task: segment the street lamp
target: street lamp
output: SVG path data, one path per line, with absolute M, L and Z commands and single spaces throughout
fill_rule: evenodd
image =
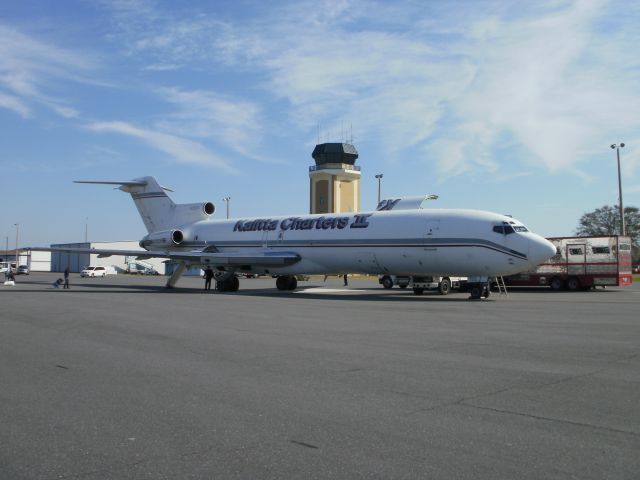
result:
M 228 197 L 224 197 L 223 200 L 226 204 L 226 218 L 229 219 L 229 205 L 231 198 L 230 196 L 226 196 Z
M 625 236 L 625 223 L 624 216 L 623 199 L 622 190 L 621 179 L 620 158 L 619 149 L 625 147 L 624 142 L 619 144 L 612 144 L 611 147 L 612 149 L 616 149 L 617 157 L 618 178 L 619 192 L 619 200 L 620 222 L 620 235 Z
M 378 204 L 380 204 L 381 198 L 381 179 L 383 178 L 383 174 L 379 174 L 375 175 L 375 177 L 378 181 Z
M 14 225 L 16 228 L 16 272 L 19 265 L 19 253 L 18 249 L 19 229 L 19 223 L 14 224 Z

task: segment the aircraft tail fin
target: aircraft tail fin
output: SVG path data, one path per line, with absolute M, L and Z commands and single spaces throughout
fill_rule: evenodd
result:
M 147 176 L 128 181 L 75 181 L 74 183 L 119 185 L 118 189 L 130 194 L 147 229 L 148 233 L 152 233 L 171 229 L 187 223 L 206 219 L 215 212 L 215 206 L 211 202 L 192 204 L 175 204 L 166 192 L 173 190 L 160 186 L 154 177 Z

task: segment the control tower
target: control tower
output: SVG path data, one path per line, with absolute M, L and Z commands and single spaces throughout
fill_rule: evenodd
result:
M 358 157 L 358 152 L 352 144 L 344 143 L 325 143 L 316 145 L 312 154 L 316 164 L 309 167 L 310 187 L 310 214 L 349 212 L 358 212 L 360 208 L 360 167 L 353 164 Z

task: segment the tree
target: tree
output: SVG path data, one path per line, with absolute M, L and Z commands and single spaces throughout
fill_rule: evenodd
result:
M 591 212 L 583 214 L 580 219 L 576 234 L 580 236 L 603 235 L 615 235 L 620 233 L 620 222 L 619 207 L 606 205 Z M 624 207 L 624 213 L 626 234 L 631 237 L 633 245 L 638 245 L 638 237 L 640 233 L 640 210 L 636 207 Z

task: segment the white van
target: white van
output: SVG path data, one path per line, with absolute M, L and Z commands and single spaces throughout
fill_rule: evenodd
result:
M 104 277 L 107 275 L 113 275 L 118 274 L 114 267 L 108 266 L 107 267 L 103 266 L 88 266 L 80 272 L 80 277 Z

